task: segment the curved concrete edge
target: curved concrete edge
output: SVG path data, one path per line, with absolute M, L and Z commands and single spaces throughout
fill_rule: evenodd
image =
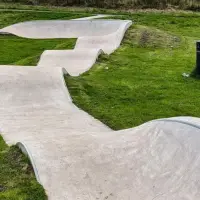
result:
M 62 75 L 60 76 L 62 76 L 61 80 L 62 78 L 63 91 L 65 91 L 67 97 L 70 103 L 74 102 L 73 101 L 68 89 L 66 85 L 66 83 L 64 77 L 66 75 L 68 75 L 68 73 L 66 69 L 64 68 L 62 68 Z
M 74 49 L 82 49 L 86 48 L 95 49 L 102 49 L 105 53 L 110 54 L 116 50 L 120 45 L 124 35 L 127 29 L 132 25 L 132 21 L 128 20 L 78 20 L 71 21 L 73 20 L 52 20 L 52 27 L 49 25 L 50 21 L 48 20 L 28 21 L 19 23 L 0 29 L 0 33 L 11 33 L 17 36 L 20 36 L 26 38 L 42 39 L 43 38 L 71 38 L 73 37 L 78 38 Z M 47 33 L 44 31 L 50 26 L 52 30 Z M 87 30 L 91 27 L 91 31 L 87 31 L 83 28 L 83 22 Z M 113 25 L 109 29 L 108 23 L 112 21 Z M 94 30 L 97 26 L 97 24 L 101 25 L 99 29 Z M 74 28 L 76 23 L 80 30 Z M 72 29 L 71 31 L 68 31 L 71 25 Z M 29 28 L 33 25 L 33 30 Z M 79 27 L 80 23 L 82 26 Z M 35 30 L 37 30 L 35 34 Z M 39 27 L 44 27 L 42 28 Z
M 20 37 L 32 39 L 38 39 L 71 38 L 76 38 L 84 36 L 102 36 L 114 33 L 118 30 L 121 24 L 129 20 L 111 19 L 95 19 L 96 15 L 88 20 L 83 20 L 79 19 L 73 20 L 33 20 L 21 22 L 4 27 L 0 29 L 0 33 L 9 33 Z M 73 26 L 76 24 L 78 26 Z M 111 23 L 111 25 L 108 24 Z
M 73 74 L 71 75 L 70 73 L 70 76 L 78 76 L 84 73 L 85 73 L 91 69 L 94 65 L 98 59 L 101 54 L 104 54 L 104 51 L 101 49 L 96 49 L 95 52 L 96 53 L 92 56 L 90 61 L 91 61 L 89 64 L 84 67 L 84 69 L 80 70 L 78 74 Z M 81 64 L 82 63 L 79 63 L 79 67 Z M 64 69 L 68 70 L 67 68 Z M 87 51 L 87 49 L 84 50 Z
M 40 59 L 37 65 L 39 67 L 44 67 L 51 68 L 49 67 L 56 68 L 64 68 L 70 76 L 78 76 L 87 71 L 94 65 L 100 54 L 104 53 L 103 50 L 99 49 L 88 49 L 84 48 L 82 49 L 78 48 L 80 49 L 66 50 L 45 50 L 40 57 Z
M 179 123 L 185 125 L 191 126 L 195 128 L 200 129 L 200 118 L 199 121 L 199 125 L 195 123 L 192 123 L 193 120 L 197 118 L 189 117 L 173 117 L 171 118 L 165 118 L 153 120 L 146 122 L 136 127 L 128 129 L 116 131 L 111 131 L 116 133 L 118 132 L 125 131 L 133 129 L 142 127 L 150 123 L 168 122 L 171 123 Z M 24 155 L 26 155 L 29 159 L 33 169 L 37 182 L 42 185 L 42 183 L 41 183 L 37 167 L 34 159 L 27 145 L 23 142 L 17 142 L 17 144 L 16 144 L 20 149 Z M 66 70 L 62 68 L 63 74 L 68 74 Z M 190 121 L 192 122 L 189 122 Z
M 133 22 L 129 20 L 123 20 L 124 23 L 120 25 L 120 26 L 116 32 L 109 34 L 101 36 L 86 36 L 78 37 L 75 47 L 75 49 L 82 48 L 97 48 L 102 49 L 104 53 L 109 54 L 113 53 L 120 45 L 127 29 L 133 24 Z M 109 42 L 109 46 L 107 45 Z
M 24 155 L 26 155 L 29 159 L 33 169 L 37 182 L 42 185 L 41 181 L 40 180 L 39 174 L 35 163 L 32 155 L 27 146 L 22 142 L 19 142 L 15 145 L 17 145 Z
M 117 43 L 118 42 L 115 48 L 115 50 L 120 47 L 120 45 L 123 39 L 125 34 L 128 29 L 133 23 L 133 22 L 129 20 L 125 20 L 128 22 L 124 24 L 120 27 L 120 28 L 116 34 L 118 38 L 119 36 L 118 41 L 116 38 Z
M 104 132 L 105 130 L 105 133 L 107 128 L 107 131 L 112 131 L 112 129 L 106 125 L 99 121 L 99 120 L 88 113 L 86 112 L 82 109 L 73 103 L 73 100 L 70 94 L 64 78 L 65 75 L 69 75 L 70 77 L 70 75 L 66 69 L 64 68 L 62 68 L 61 71 L 61 77 L 62 77 L 61 79 L 62 83 L 63 91 L 67 97 L 69 101 L 68 103 L 72 106 L 79 110 L 80 112 L 84 112 L 84 114 L 88 116 L 88 117 L 93 119 L 94 120 L 99 123 L 100 122 L 101 126 L 105 128 Z
M 200 118 L 188 116 L 176 116 L 178 117 L 173 117 L 165 118 L 155 119 L 148 121 L 145 122 L 141 124 L 134 127 L 129 128 L 120 130 L 116 130 L 116 132 L 126 131 L 128 130 L 137 128 L 148 124 L 162 122 L 177 123 L 187 125 L 195 128 L 200 129 Z
M 170 118 L 166 118 L 158 119 L 147 122 L 147 123 L 152 122 L 160 122 L 158 121 L 177 123 L 184 124 L 190 126 L 191 126 L 200 130 L 200 121 L 199 119 L 199 124 L 195 123 L 192 119 L 191 121 L 191 117 L 174 117 Z
M 85 20 L 96 19 L 108 17 L 113 15 L 102 14 L 98 14 L 93 16 L 80 18 L 74 19 L 72 19 L 73 21 L 76 20 L 74 21 L 79 20 Z

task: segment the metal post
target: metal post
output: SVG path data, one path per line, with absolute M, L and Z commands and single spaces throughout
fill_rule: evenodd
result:
M 196 76 L 200 76 L 200 41 L 197 41 L 196 44 L 196 65 L 195 74 Z

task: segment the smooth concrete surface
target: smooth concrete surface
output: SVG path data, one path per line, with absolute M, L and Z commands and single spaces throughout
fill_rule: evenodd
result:
M 66 69 L 67 73 L 68 73 L 72 76 L 77 76 L 89 70 L 93 65 L 96 61 L 99 55 L 103 52 L 101 49 L 89 48 L 76 48 L 73 50 L 47 50 L 41 55 L 40 60 L 38 64 L 39 67 L 43 67 L 62 68 L 62 67 Z
M 8 144 L 18 143 L 24 152 L 28 154 L 34 167 L 37 179 L 45 187 L 49 200 L 103 200 L 107 199 L 114 200 L 200 200 L 200 118 L 178 117 L 167 119 L 155 120 L 134 128 L 118 131 L 113 131 L 97 120 L 74 105 L 63 79 L 63 74 L 67 73 L 77 76 L 90 68 L 97 58 L 101 51 L 110 53 L 118 48 L 126 30 L 131 25 L 131 21 L 108 20 L 107 22 L 99 20 L 95 22 L 82 20 L 85 28 L 90 30 L 80 30 L 75 49 L 71 50 L 45 51 L 42 55 L 37 67 L 4 66 L 0 66 L 0 127 L 2 131 L 2 135 Z M 27 37 L 35 35 L 37 39 L 40 27 L 44 37 L 45 33 L 42 24 L 51 29 L 50 34 L 56 34 L 54 28 L 56 22 L 52 23 L 53 29 L 50 22 L 41 22 L 34 22 L 33 28 L 37 31 L 29 32 L 27 26 L 32 28 L 28 22 L 17 25 L 17 32 Z M 64 22 L 63 27 L 61 34 L 69 35 L 67 26 L 72 23 Z M 95 32 L 94 23 L 97 28 L 106 29 L 113 27 L 108 30 L 101 30 L 101 35 Z M 78 32 L 76 25 L 81 24 L 80 20 L 72 26 L 72 30 Z M 4 31 L 15 30 L 16 25 L 4 29 Z
M 77 20 L 40 20 L 23 22 L 12 25 L 1 29 L 0 31 L 4 32 L 8 32 L 18 36 L 29 38 L 41 38 L 39 39 L 46 38 L 76 38 L 86 36 L 102 36 L 114 33 L 126 22 L 128 23 L 131 21 L 119 20 L 98 20 L 100 19 L 94 20 L 81 20 L 75 19 Z

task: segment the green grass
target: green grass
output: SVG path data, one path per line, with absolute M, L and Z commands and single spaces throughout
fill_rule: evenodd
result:
M 29 65 L 36 66 L 41 54 L 44 50 L 63 49 L 73 49 L 76 39 L 27 39 L 14 36 L 0 36 L 0 47 L 1 45 L 0 52 L 0 64 L 27 65 Z
M 41 55 L 44 50 L 63 49 L 72 49 L 75 44 L 75 39 L 46 39 L 42 40 L 27 39 L 14 36 L 4 36 L 0 35 L 0 64 L 5 64 L 28 65 L 36 65 Z M 82 17 L 91 16 L 92 15 L 88 13 L 66 12 L 46 12 L 40 11 L 42 12 L 26 11 L 22 12 L 6 11 L 1 10 L 0 13 L 0 28 L 2 28 L 15 23 L 32 20 L 60 19 L 64 20 L 65 19 L 69 19 Z
M 2 138 L 0 136 L 0 200 L 43 200 L 47 199 L 45 192 L 41 185 L 39 185 L 35 178 L 32 167 L 31 166 L 29 161 L 21 152 L 18 148 L 19 147 L 14 146 L 8 147 L 4 142 Z
M 124 18 L 134 20 L 135 24 L 128 31 L 122 45 L 116 52 L 109 56 L 105 55 L 101 56 L 96 65 L 88 72 L 79 77 L 66 77 L 66 81 L 75 104 L 114 129 L 119 129 L 128 128 L 139 125 L 147 121 L 159 118 L 178 116 L 193 116 L 200 117 L 200 103 L 199 99 L 200 81 L 195 79 L 182 77 L 183 72 L 191 72 L 195 65 L 195 41 L 200 35 L 200 29 L 198 25 L 200 23 L 200 19 L 197 14 L 171 13 L 136 13 L 125 16 Z

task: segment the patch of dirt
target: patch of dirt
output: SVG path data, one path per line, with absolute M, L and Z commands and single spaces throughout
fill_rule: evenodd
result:
M 179 47 L 181 42 L 181 38 L 175 35 L 171 35 L 171 34 L 161 30 L 147 27 L 143 26 L 134 26 L 133 28 L 128 31 L 125 37 L 125 42 L 126 42 L 131 45 L 140 47 L 145 48 L 169 48 L 175 48 Z

